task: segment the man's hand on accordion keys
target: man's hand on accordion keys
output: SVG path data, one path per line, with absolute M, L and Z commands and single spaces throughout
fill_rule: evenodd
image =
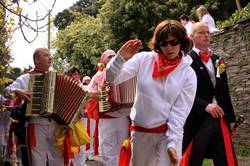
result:
M 16 94 L 17 95 L 24 99 L 28 99 L 26 100 L 31 101 L 31 93 L 23 89 L 16 88 L 15 92 Z

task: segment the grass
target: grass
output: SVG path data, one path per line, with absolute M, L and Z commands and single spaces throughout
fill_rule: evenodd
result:
M 202 166 L 211 166 L 213 162 L 211 162 L 213 161 L 209 159 L 205 159 L 203 162 Z
M 247 148 L 247 147 L 240 145 L 236 148 L 235 149 L 236 155 L 240 157 L 250 157 L 250 149 Z M 202 166 L 212 166 L 213 162 L 211 159 L 205 159 L 203 162 Z

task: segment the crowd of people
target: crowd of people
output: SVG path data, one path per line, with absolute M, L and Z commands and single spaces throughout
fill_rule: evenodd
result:
M 80 107 L 81 115 L 79 119 L 84 126 L 90 138 L 90 142 L 79 146 L 76 153 L 70 158 L 70 162 L 65 162 L 70 152 L 66 153 L 65 146 L 71 144 L 64 140 L 64 149 L 58 148 L 55 143 L 56 132 L 58 125 L 56 121 L 49 116 L 37 116 L 31 117 L 25 122 L 26 142 L 21 145 L 16 140 L 16 146 L 25 146 L 28 153 L 17 156 L 16 162 L 20 165 L 42 166 L 85 165 L 87 160 L 93 160 L 95 156 L 99 157 L 104 166 L 187 166 L 201 166 L 204 159 L 208 158 L 212 159 L 215 166 L 237 165 L 237 160 L 234 153 L 231 136 L 237 134 L 238 130 L 234 126 L 236 120 L 230 97 L 224 59 L 209 48 L 211 40 L 211 33 L 217 31 L 214 21 L 203 5 L 196 10 L 200 21 L 196 23 L 183 14 L 180 18 L 180 22 L 176 20 L 164 20 L 157 25 L 148 47 L 152 50 L 139 52 L 142 42 L 138 39 L 131 39 L 123 44 L 116 54 L 115 50 L 107 49 L 101 54 L 96 74 L 91 78 L 87 76 L 82 77 L 79 69 L 73 66 L 63 74 L 74 79 L 77 83 L 89 96 L 88 102 Z M 15 107 L 23 108 L 27 102 L 33 101 L 29 89 L 29 80 L 32 75 L 49 72 L 52 64 L 52 56 L 47 48 L 39 48 L 34 51 L 33 57 L 35 68 L 19 77 L 11 84 L 6 87 L 6 91 L 14 93 L 20 100 L 15 99 Z M 120 96 L 119 85 L 133 78 L 136 78 L 136 89 L 133 104 L 129 106 L 118 102 Z M 11 157 L 5 157 L 11 154 L 7 147 L 13 140 L 8 131 L 10 124 L 1 120 L 1 135 L 0 158 L 9 161 Z M 124 158 L 120 157 L 124 140 L 129 141 L 126 146 L 128 155 Z M 5 116 L 9 117 L 10 112 L 2 112 L 1 117 Z M 11 99 L 1 96 L 1 103 Z M 110 108 L 106 110 L 106 104 L 101 108 L 101 103 L 107 103 Z M 131 88 L 129 84 L 125 89 Z

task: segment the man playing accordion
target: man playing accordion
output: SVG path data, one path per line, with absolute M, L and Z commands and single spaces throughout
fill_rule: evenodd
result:
M 28 145 L 30 152 L 30 165 L 35 166 L 39 166 L 43 165 L 45 166 L 48 160 L 49 165 L 58 166 L 63 166 L 63 160 L 61 152 L 55 145 L 55 138 L 56 122 L 48 118 L 44 117 L 32 117 L 28 122 L 27 128 L 27 132 Z M 43 73 L 48 72 L 50 68 L 52 63 L 52 56 L 47 48 L 39 48 L 34 51 L 33 58 L 35 67 L 31 72 L 24 74 L 19 77 L 10 85 L 5 89 L 14 93 L 19 96 L 24 100 L 31 100 L 31 94 L 28 90 L 29 80 L 31 74 L 38 73 Z
M 104 112 L 98 114 L 97 120 L 99 123 L 98 127 L 99 135 L 98 133 L 99 143 L 99 154 L 102 158 L 104 165 L 111 166 L 116 166 L 118 165 L 120 148 L 122 144 L 123 140 L 125 140 L 128 136 L 129 119 L 128 118 L 130 110 L 130 108 L 123 108 L 119 109 L 119 107 L 117 110 Z M 95 93 L 95 92 L 99 93 L 98 90 L 98 86 L 103 86 L 107 83 L 106 80 L 106 74 L 105 65 L 110 61 L 113 56 L 115 56 L 115 52 L 113 50 L 107 49 L 101 56 L 100 62 L 98 65 L 98 71 L 93 77 L 88 87 L 88 91 L 91 92 Z M 97 111 L 100 111 L 100 107 L 99 110 Z M 94 144 L 97 145 L 97 143 Z

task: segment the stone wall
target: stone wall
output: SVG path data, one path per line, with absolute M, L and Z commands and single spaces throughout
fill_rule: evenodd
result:
M 219 55 L 223 56 L 226 62 L 230 91 L 231 97 L 236 115 L 237 117 L 241 114 L 245 116 L 245 121 L 240 127 L 239 133 L 239 137 L 233 139 L 234 144 L 235 146 L 242 145 L 250 149 L 250 19 L 246 19 L 239 22 L 234 26 L 225 28 L 224 30 L 218 33 L 212 35 L 212 40 L 211 49 L 215 51 Z

